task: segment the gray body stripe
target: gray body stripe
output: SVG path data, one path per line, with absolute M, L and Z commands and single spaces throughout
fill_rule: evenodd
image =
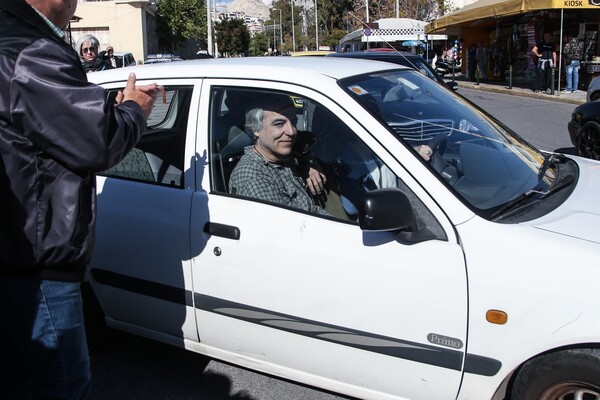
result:
M 459 371 L 462 369 L 462 352 L 456 350 L 432 346 L 427 344 L 417 343 L 332 325 L 275 312 L 196 293 L 192 303 L 192 293 L 186 290 L 117 273 L 93 268 L 91 272 L 94 279 L 99 283 L 190 307 L 194 306 L 201 310 L 292 333 L 359 349 Z M 499 360 L 467 353 L 465 361 L 465 372 L 485 376 L 494 376 L 499 370 L 502 364 Z
M 195 293 L 195 306 L 202 310 L 260 325 L 280 330 L 363 350 L 459 371 L 462 369 L 462 363 L 463 355 L 461 351 L 412 342 L 309 320 L 225 300 L 201 294 Z M 502 365 L 499 361 L 485 357 L 467 354 L 465 365 L 465 372 L 487 376 L 492 376 L 496 374 Z

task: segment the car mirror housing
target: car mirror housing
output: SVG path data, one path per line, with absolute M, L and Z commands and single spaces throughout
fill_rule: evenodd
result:
M 455 91 L 457 90 L 459 85 L 458 84 L 456 81 L 449 81 L 445 83 L 449 88 Z
M 362 198 L 358 208 L 360 229 L 367 231 L 377 231 L 414 232 L 417 228 L 417 222 L 416 217 L 409 200 L 405 194 L 400 190 L 396 188 L 386 188 L 366 192 Z

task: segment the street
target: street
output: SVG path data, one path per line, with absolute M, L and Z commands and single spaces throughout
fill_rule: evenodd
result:
M 152 400 L 217 399 L 280 400 L 322 400 L 345 399 L 344 397 L 295 384 L 219 362 L 181 349 L 120 333 L 115 333 L 108 348 L 92 353 L 93 382 L 88 400 L 126 400 L 137 399 Z M 532 144 L 544 150 L 557 151 L 572 154 L 574 149 L 569 140 L 566 125 L 575 106 L 571 104 L 461 88 L 458 92 L 484 109 L 511 128 Z
M 479 106 L 502 122 L 533 145 L 543 150 L 561 152 L 574 155 L 574 148 L 570 141 L 567 129 L 567 124 L 576 105 L 548 100 L 475 90 L 460 88 L 459 93 Z

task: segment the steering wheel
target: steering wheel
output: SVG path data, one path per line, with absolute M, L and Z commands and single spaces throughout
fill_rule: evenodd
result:
M 447 146 L 448 140 L 448 136 L 445 134 L 438 134 L 430 140 L 427 144 L 432 150 L 433 153 L 432 156 L 436 154 L 440 157 L 443 155 Z
M 448 136 L 444 134 L 438 134 L 430 140 L 427 144 L 431 149 L 432 153 L 429 161 L 431 165 L 438 173 L 442 173 L 443 170 L 447 165 L 442 156 L 446 149 L 448 141 Z
M 452 184 L 457 181 L 458 175 L 456 169 L 447 163 L 442 157 L 446 149 L 448 142 L 448 136 L 445 134 L 438 134 L 430 140 L 427 144 L 432 150 L 432 154 L 429 161 L 434 170 L 440 174 L 445 180 Z

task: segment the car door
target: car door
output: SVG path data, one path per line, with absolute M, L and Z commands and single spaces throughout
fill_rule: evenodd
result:
M 197 183 L 201 189 L 192 202 L 192 249 L 197 242 L 205 249 L 201 252 L 194 251 L 192 274 L 199 335 L 204 350 L 210 355 L 257 369 L 363 398 L 373 397 L 377 391 L 403 398 L 455 398 L 460 384 L 467 332 L 467 291 L 464 258 L 451 226 L 442 213 L 414 180 L 356 120 L 329 98 L 308 89 L 279 83 L 207 80 L 203 87 L 200 115 L 207 116 L 199 121 L 197 154 L 208 154 Z M 358 163 L 340 152 L 344 144 L 356 140 L 371 163 L 385 166 L 406 192 L 423 208 L 438 232 L 437 238 L 410 244 L 400 242 L 392 232 L 365 232 L 347 215 L 323 216 L 263 201 L 231 195 L 227 191 L 227 178 L 245 145 L 251 144 L 239 118 L 222 126 L 221 122 L 237 106 L 247 108 L 251 102 L 241 101 L 228 105 L 225 96 L 236 91 L 285 94 L 297 103 L 298 128 L 321 136 L 320 158 L 338 162 L 339 170 L 358 170 Z M 348 191 L 340 194 L 336 214 L 353 197 Z M 338 142 L 327 142 L 326 135 L 334 131 L 343 133 Z M 335 127 L 319 126 L 326 121 L 335 122 Z M 317 118 L 318 110 L 324 111 L 325 117 Z M 379 126 L 380 133 L 388 133 Z
M 191 201 L 195 183 L 193 175 L 193 154 L 200 81 L 186 80 L 152 80 L 165 87 L 163 94 L 157 98 L 148 123 L 148 128 L 139 142 L 118 165 L 100 173 L 97 178 L 98 203 L 97 224 L 97 239 L 89 277 L 109 324 L 121 329 L 181 345 L 184 339 L 198 340 L 191 293 L 189 226 Z M 114 96 L 126 83 L 122 82 L 107 85 L 109 96 Z

